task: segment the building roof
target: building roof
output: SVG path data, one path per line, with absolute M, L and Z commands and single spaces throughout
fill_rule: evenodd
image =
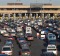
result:
M 23 5 L 23 3 L 7 3 L 7 5 Z

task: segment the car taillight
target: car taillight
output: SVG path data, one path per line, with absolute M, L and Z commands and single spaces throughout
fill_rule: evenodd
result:
M 12 54 L 12 52 L 9 53 Z
M 14 40 L 14 38 L 11 39 Z
M 30 52 L 26 52 L 29 54 L 30 54 Z
M 29 54 L 27 52 L 24 54 Z
M 1 54 L 6 54 L 3 52 L 1 52 Z

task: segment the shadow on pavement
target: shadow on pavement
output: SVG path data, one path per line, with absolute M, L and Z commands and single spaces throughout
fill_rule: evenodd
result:
M 60 39 L 57 39 L 57 42 L 60 42 Z
M 57 45 L 57 50 L 60 51 L 60 45 Z
M 43 43 L 44 47 L 47 47 L 48 43 L 44 43 L 44 45 Z

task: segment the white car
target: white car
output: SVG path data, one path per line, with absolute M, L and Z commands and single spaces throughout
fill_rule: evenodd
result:
M 16 31 L 13 29 L 11 29 L 10 34 L 12 36 L 16 36 Z
M 45 39 L 46 35 L 45 34 L 41 34 L 41 36 L 40 36 L 42 40 Z
M 57 49 L 56 45 L 48 45 L 47 48 L 47 52 L 51 52 L 55 54 L 56 56 L 57 54 Z
M 2 35 L 8 37 L 10 35 L 8 34 L 10 33 L 6 32 Z
M 2 49 L 1 53 L 7 54 L 8 55 L 12 55 L 12 50 L 11 46 L 3 46 Z
M 6 30 L 2 29 L 0 31 L 1 35 L 2 34 L 6 32 Z

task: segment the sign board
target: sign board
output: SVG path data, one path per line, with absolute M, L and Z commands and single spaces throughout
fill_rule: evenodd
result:
M 42 8 L 43 5 L 39 3 L 31 3 L 30 6 L 30 8 Z
M 41 31 L 41 34 L 44 34 L 45 32 L 46 31 Z
M 26 27 L 26 33 L 32 33 L 32 32 L 31 29 L 32 31 L 31 27 Z

